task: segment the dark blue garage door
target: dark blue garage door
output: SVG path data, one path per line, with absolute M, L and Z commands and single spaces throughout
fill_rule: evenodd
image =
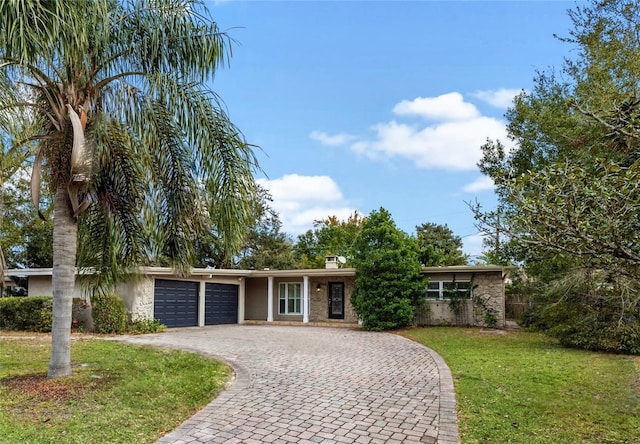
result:
M 156 279 L 155 282 L 154 305 L 154 317 L 160 320 L 161 323 L 171 327 L 190 327 L 198 325 L 198 302 L 199 282 L 179 281 Z
M 205 325 L 234 324 L 238 322 L 238 286 L 236 285 L 207 283 L 205 289 Z

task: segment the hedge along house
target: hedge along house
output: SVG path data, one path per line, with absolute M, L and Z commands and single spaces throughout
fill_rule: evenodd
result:
M 173 269 L 162 267 L 142 267 L 140 276 L 118 286 L 115 293 L 123 300 L 132 320 L 157 318 L 169 327 L 188 327 L 224 324 L 267 323 L 304 325 L 358 326 L 358 318 L 350 302 L 355 286 L 356 269 L 339 267 L 338 258 L 328 258 L 325 269 L 274 270 L 192 269 L 188 276 L 179 276 Z M 495 326 L 504 327 L 504 287 L 502 266 L 459 266 L 455 267 L 430 267 L 422 269 L 425 280 L 425 304 L 416 314 L 416 322 L 420 325 L 453 324 L 487 326 L 487 309 L 495 318 Z M 29 277 L 29 296 L 51 296 L 51 269 L 9 270 L 8 275 Z M 75 297 L 83 297 L 81 286 L 77 283 Z

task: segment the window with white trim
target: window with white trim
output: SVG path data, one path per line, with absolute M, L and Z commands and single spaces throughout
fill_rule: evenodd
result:
M 452 296 L 459 298 L 464 298 L 471 299 L 471 291 L 472 289 L 470 281 L 429 281 L 427 285 L 427 293 L 426 295 L 427 299 L 441 300 L 446 299 L 452 299 Z
M 279 314 L 284 315 L 298 315 L 302 314 L 301 302 L 302 288 L 302 283 L 279 283 Z

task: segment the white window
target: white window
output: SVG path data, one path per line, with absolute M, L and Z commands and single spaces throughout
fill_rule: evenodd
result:
M 286 315 L 298 315 L 302 314 L 301 306 L 302 284 L 300 283 L 279 283 L 279 314 Z
M 429 299 L 436 299 L 440 300 L 444 299 L 463 298 L 471 299 L 471 281 L 429 281 L 427 287 L 427 293 L 426 297 Z

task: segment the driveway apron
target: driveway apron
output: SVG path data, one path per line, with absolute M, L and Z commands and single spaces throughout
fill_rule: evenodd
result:
M 198 328 L 173 329 L 162 334 L 125 337 L 123 341 L 194 351 L 215 357 L 229 364 L 235 370 L 235 379 L 227 389 L 203 409 L 172 432 L 160 439 L 159 443 L 428 443 L 454 444 L 459 442 L 454 391 L 450 371 L 440 356 L 430 349 L 397 335 L 341 328 L 311 327 L 230 325 Z

